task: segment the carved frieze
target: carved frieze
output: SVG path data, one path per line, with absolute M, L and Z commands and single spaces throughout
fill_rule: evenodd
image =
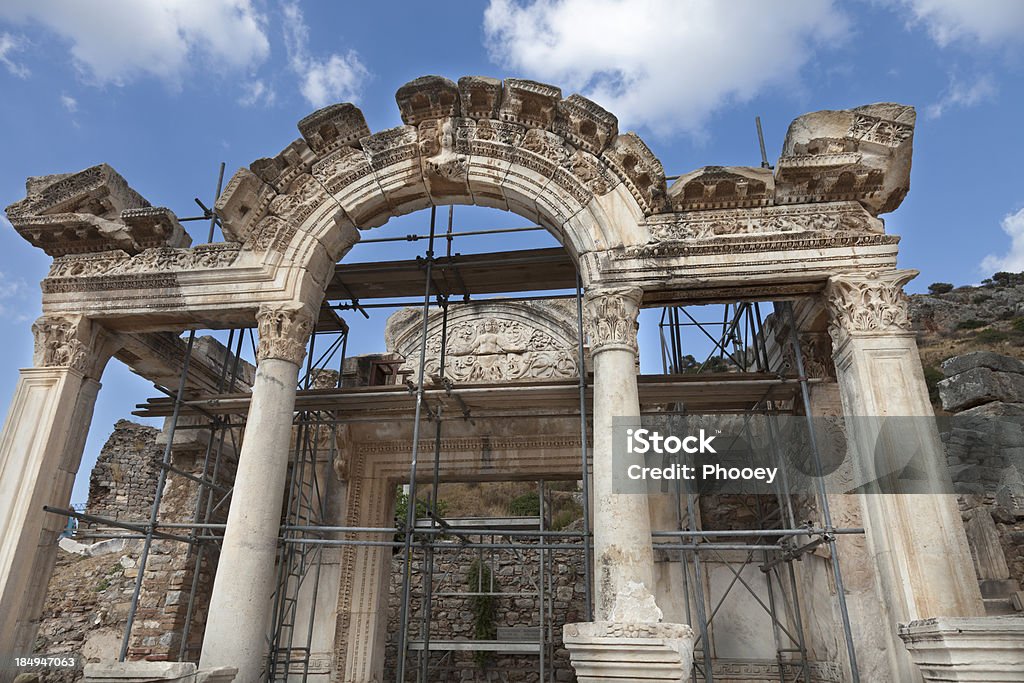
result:
M 163 272 L 213 269 L 229 267 L 237 258 L 241 249 L 240 245 L 228 243 L 202 245 L 189 249 L 177 249 L 166 247 L 149 249 L 133 257 L 121 252 L 61 256 L 53 260 L 46 281 L 53 283 L 67 279 L 108 277 L 114 275 L 138 275 Z
M 262 305 L 256 315 L 257 327 L 259 339 L 256 355 L 258 363 L 271 358 L 288 361 L 297 365 L 301 363 L 306 354 L 306 345 L 312 330 L 313 317 L 305 307 L 289 307 Z
M 584 312 L 592 353 L 596 354 L 603 350 L 624 349 L 637 353 L 637 337 L 639 306 L 642 296 L 642 290 L 635 288 L 598 290 L 587 293 L 584 304 Z
M 618 122 L 616 117 L 592 101 L 574 93 L 567 98 L 558 102 L 556 119 L 552 130 L 566 139 L 578 148 L 584 149 L 592 154 L 598 155 L 618 136 Z
M 885 231 L 882 222 L 871 215 L 855 202 L 838 203 L 798 206 L 765 207 L 753 210 L 733 209 L 682 212 L 649 217 L 647 222 L 653 238 L 660 241 L 697 240 L 720 237 L 781 233 L 828 233 L 881 234 Z
M 903 290 L 904 285 L 919 274 L 917 270 L 891 270 L 891 271 L 841 275 L 831 277 L 826 288 L 826 303 L 830 314 L 829 331 L 834 344 L 837 348 L 851 335 L 891 332 L 901 333 L 912 331 L 907 297 Z
M 502 97 L 502 82 L 498 79 L 479 76 L 466 76 L 459 79 L 458 86 L 460 96 L 462 116 L 473 119 L 497 119 Z

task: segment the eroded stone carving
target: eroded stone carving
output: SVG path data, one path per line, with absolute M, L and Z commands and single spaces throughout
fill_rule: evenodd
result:
M 67 318 L 56 316 L 42 316 L 31 326 L 34 337 L 34 366 L 39 367 L 64 367 L 86 372 L 89 361 L 89 349 L 79 336 L 79 323 Z
M 776 195 L 778 203 L 793 203 L 850 199 L 859 201 L 875 215 L 896 209 L 908 191 L 914 126 L 917 115 L 912 107 L 889 103 L 866 105 L 850 110 L 813 112 L 796 118 L 788 130 L 776 171 L 777 190 Z
M 456 84 L 448 79 L 438 76 L 423 76 L 403 85 L 396 93 L 396 99 L 402 120 L 406 125 L 417 126 L 422 122 L 435 119 L 457 117 L 461 114 L 460 92 Z
M 140 195 L 129 187 L 126 181 L 108 165 L 102 164 L 76 173 L 29 178 L 26 183 L 26 198 L 7 207 L 6 213 L 13 226 L 26 240 L 54 257 L 70 254 L 117 250 L 133 254 L 148 248 L 162 246 L 187 247 L 191 240 L 172 212 L 165 208 L 153 207 Z
M 528 128 L 550 129 L 555 117 L 558 103 L 561 99 L 561 90 L 555 86 L 522 79 L 509 78 L 504 81 L 503 97 L 500 106 L 498 118 L 504 121 L 517 123 Z
M 288 307 L 263 305 L 256 314 L 259 341 L 256 355 L 258 363 L 273 358 L 287 361 L 299 365 L 306 354 L 306 345 L 312 329 L 312 316 L 305 307 Z
M 915 270 L 893 270 L 885 272 L 875 272 L 864 275 L 838 275 L 830 278 L 826 291 L 826 303 L 830 314 L 829 329 L 833 342 L 837 347 L 851 334 L 900 331 L 911 331 L 911 324 L 907 297 L 902 287 L 919 273 Z
M 166 247 L 148 249 L 133 257 L 123 252 L 105 252 L 97 254 L 69 255 L 56 258 L 52 263 L 47 278 L 50 283 L 65 278 L 82 278 L 115 275 L 137 274 L 222 268 L 229 267 L 238 256 L 241 246 L 236 244 L 221 243 L 200 245 L 192 249 L 178 249 Z
M 622 288 L 624 289 L 600 290 L 587 293 L 585 300 L 585 316 L 592 352 L 596 354 L 601 351 L 611 349 L 625 349 L 636 353 L 639 306 L 643 291 L 636 288 Z
M 356 147 L 362 138 L 371 135 L 361 110 L 351 103 L 340 103 L 323 108 L 303 118 L 298 124 L 299 131 L 311 149 L 321 157 L 341 147 Z
M 673 211 L 681 211 L 766 206 L 772 202 L 774 195 L 774 179 L 770 169 L 743 167 L 707 166 L 679 177 L 668 189 L 668 194 Z
M 657 213 L 665 210 L 667 202 L 667 190 L 664 170 L 661 163 L 639 137 L 632 132 L 616 137 L 604 154 L 626 183 L 631 192 L 646 214 Z

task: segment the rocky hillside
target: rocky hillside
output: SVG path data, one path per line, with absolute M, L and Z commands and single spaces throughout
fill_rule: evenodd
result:
M 997 273 L 977 286 L 954 287 L 951 283 L 933 283 L 928 294 L 911 294 L 911 313 L 918 336 L 919 347 L 926 376 L 933 391 L 933 400 L 937 402 L 938 396 L 934 391 L 935 383 L 944 377 L 938 368 L 945 359 L 972 351 L 984 350 L 1024 360 L 1024 273 Z

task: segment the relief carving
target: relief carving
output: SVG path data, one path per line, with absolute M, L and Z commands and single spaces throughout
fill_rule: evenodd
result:
M 273 358 L 287 361 L 299 365 L 305 356 L 307 342 L 312 330 L 313 318 L 306 308 L 262 305 L 256 315 L 259 340 L 256 356 L 258 362 Z

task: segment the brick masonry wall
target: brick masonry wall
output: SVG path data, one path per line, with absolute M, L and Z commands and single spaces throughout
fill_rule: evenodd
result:
M 101 451 L 90 477 L 89 495 L 86 510 L 89 514 L 121 520 L 148 520 L 155 492 L 163 450 L 156 442 L 159 429 L 120 419 Z M 84 528 L 95 528 L 96 524 L 82 524 Z

